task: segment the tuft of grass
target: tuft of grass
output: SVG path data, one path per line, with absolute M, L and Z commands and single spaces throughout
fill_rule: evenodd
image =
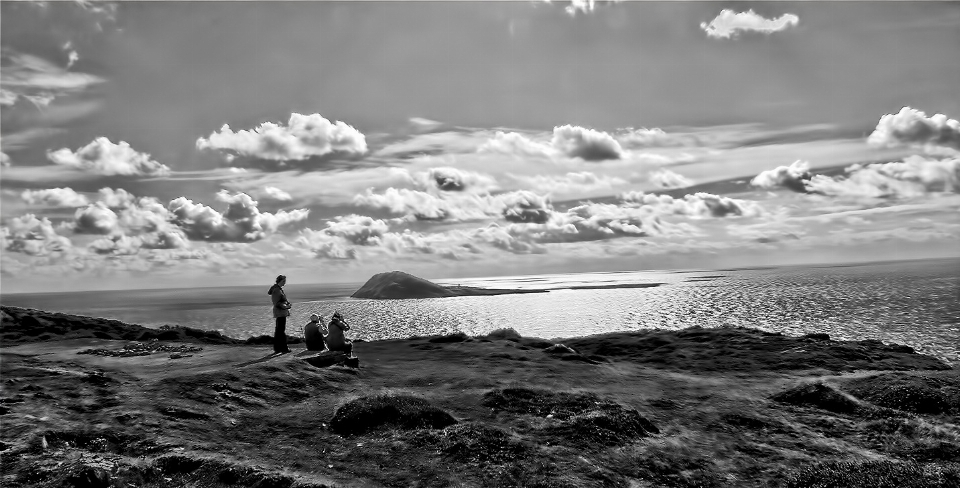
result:
M 339 435 L 361 435 L 369 432 L 390 429 L 443 428 L 457 423 L 457 420 L 444 410 L 432 405 L 424 399 L 408 395 L 379 395 L 360 397 L 345 404 L 337 409 L 330 423 L 331 429 Z
M 879 406 L 920 414 L 939 414 L 960 413 L 960 379 L 955 386 L 942 379 L 916 376 L 907 374 L 880 374 L 851 381 L 849 387 L 852 394 Z
M 506 340 L 514 342 L 518 342 L 521 341 L 522 337 L 515 329 L 511 328 L 501 328 L 492 331 L 481 337 L 483 337 L 492 340 Z

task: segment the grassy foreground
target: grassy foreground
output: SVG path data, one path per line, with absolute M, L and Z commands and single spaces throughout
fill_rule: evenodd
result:
M 3 306 L 0 342 L 0 486 L 266 487 L 325 486 L 756 487 L 960 487 L 960 373 L 935 359 L 914 353 L 910 348 L 871 341 L 839 342 L 822 335 L 791 337 L 748 329 L 697 329 L 619 333 L 554 341 L 521 337 L 509 329 L 478 338 L 460 334 L 356 344 L 361 368 L 315 368 L 301 359 L 303 346 L 291 345 L 295 353 L 271 358 L 269 346 L 187 328 L 156 330 L 112 321 Z

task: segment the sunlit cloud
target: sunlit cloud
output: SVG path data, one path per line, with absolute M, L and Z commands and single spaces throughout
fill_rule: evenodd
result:
M 896 114 L 889 114 L 882 116 L 877 126 L 867 139 L 870 144 L 886 147 L 910 146 L 915 147 L 926 146 L 943 147 L 960 151 L 960 122 L 938 113 L 928 118 L 924 112 L 908 107 L 904 107 Z
M 72 248 L 72 242 L 66 237 L 59 235 L 50 220 L 46 218 L 39 218 L 32 214 L 28 214 L 21 217 L 11 219 L 8 226 L 0 227 L 0 236 L 2 240 L 0 246 L 7 251 L 26 254 L 33 256 L 42 256 L 54 253 L 62 253 Z
M 700 24 L 701 29 L 705 31 L 709 37 L 725 39 L 735 37 L 742 32 L 757 32 L 769 34 L 784 30 L 799 23 L 799 17 L 788 13 L 772 19 L 765 18 L 757 14 L 752 10 L 738 13 L 728 9 L 723 9 L 718 16 L 708 23 L 704 22 Z
M 208 138 L 199 138 L 196 143 L 198 149 L 211 149 L 221 151 L 228 155 L 272 161 L 300 161 L 332 154 L 361 155 L 367 152 L 367 144 L 364 134 L 353 127 L 341 121 L 332 122 L 318 114 L 303 115 L 298 113 L 292 113 L 286 125 L 270 122 L 266 122 L 251 130 L 234 131 L 226 124 L 217 132 L 212 132 Z
M 960 158 L 932 159 L 921 156 L 911 156 L 900 162 L 877 163 L 864 166 L 856 165 L 847 168 L 846 176 L 830 177 L 823 175 L 814 175 L 805 185 L 808 191 L 830 196 L 872 198 L 901 197 L 905 198 L 918 196 L 931 192 L 956 192 L 960 187 Z
M 261 212 L 258 208 L 258 203 L 245 193 L 232 194 L 223 190 L 216 194 L 218 200 L 228 204 L 226 211 L 222 214 L 211 207 L 197 203 L 185 197 L 180 197 L 171 201 L 168 208 L 173 217 L 173 221 L 192 239 L 219 242 L 239 242 L 260 240 L 270 233 L 274 233 L 281 226 L 306 219 L 309 213 L 307 209 L 296 209 L 288 212 L 281 210 L 275 213 Z
M 809 170 L 809 162 L 798 160 L 788 166 L 779 166 L 774 169 L 761 172 L 750 181 L 751 185 L 766 189 L 771 189 L 779 187 L 783 187 L 801 193 L 806 192 L 806 183 L 812 176 Z
M 665 169 L 661 169 L 654 172 L 649 175 L 649 180 L 659 188 L 664 189 L 681 188 L 693 185 L 693 181 L 677 173 Z
M 0 73 L 0 87 L 2 91 L 0 103 L 9 106 L 15 104 L 18 98 L 24 98 L 39 107 L 45 107 L 56 98 L 63 95 L 81 92 L 94 85 L 105 82 L 103 78 L 89 74 L 68 71 L 38 56 L 18 52 L 4 48 L 1 54 L 3 69 Z
M 288 201 L 292 200 L 292 196 L 287 192 L 275 187 L 270 186 L 266 186 L 263 190 L 263 197 L 279 201 Z
M 25 202 L 32 205 L 44 205 L 56 207 L 72 208 L 85 206 L 89 204 L 88 199 L 83 195 L 78 193 L 72 189 L 67 187 L 56 188 L 37 190 L 25 190 L 21 195 L 21 199 Z
M 139 176 L 162 176 L 170 174 L 170 168 L 152 159 L 149 154 L 136 151 L 127 143 L 123 141 L 116 144 L 105 137 L 100 137 L 75 152 L 65 148 L 47 153 L 48 159 L 57 164 L 88 172 L 102 175 Z

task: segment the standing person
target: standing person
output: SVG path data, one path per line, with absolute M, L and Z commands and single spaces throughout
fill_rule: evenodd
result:
M 345 339 L 344 332 L 351 329 L 343 319 L 339 312 L 335 312 L 329 324 L 329 331 L 326 342 L 328 349 L 332 351 L 342 351 L 352 357 L 353 355 L 353 343 Z
M 271 297 L 273 305 L 273 315 L 276 320 L 276 325 L 274 339 L 274 353 L 289 353 L 290 349 L 288 348 L 285 331 L 286 319 L 290 314 L 290 309 L 292 305 L 287 299 L 284 291 L 282 287 L 286 284 L 286 278 L 283 274 L 276 277 L 276 283 L 270 287 L 268 293 Z

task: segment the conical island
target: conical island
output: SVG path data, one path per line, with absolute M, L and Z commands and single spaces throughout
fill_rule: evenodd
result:
M 391 271 L 377 274 L 372 277 L 351 296 L 355 298 L 382 299 L 402 299 L 435 298 L 459 296 L 471 296 L 494 295 L 524 293 L 541 293 L 547 290 L 494 289 L 454 286 L 456 287 L 445 287 L 401 271 Z

